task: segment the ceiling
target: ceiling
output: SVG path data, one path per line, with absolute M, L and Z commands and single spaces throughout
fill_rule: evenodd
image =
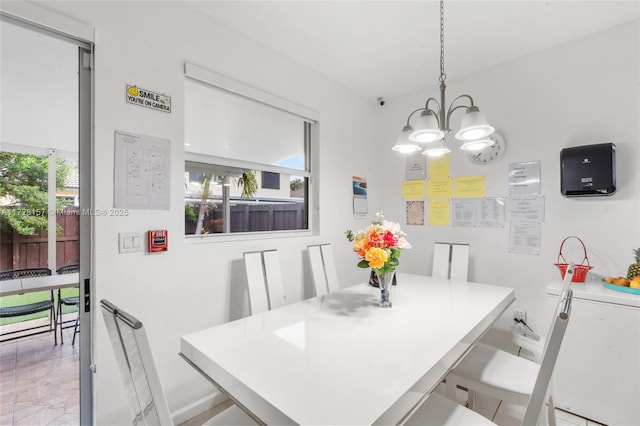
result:
M 184 1 L 223 24 L 296 61 L 372 100 L 382 97 L 388 99 L 437 84 L 439 72 L 439 2 L 434 0 L 416 1 L 201 1 Z M 613 1 L 528 1 L 514 0 L 492 1 L 462 1 L 450 0 L 445 2 L 445 72 L 449 79 L 489 67 L 639 18 L 640 0 Z

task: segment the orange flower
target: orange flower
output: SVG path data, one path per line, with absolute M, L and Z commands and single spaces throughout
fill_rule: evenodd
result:
M 368 233 L 368 240 L 371 247 L 382 247 L 384 243 L 384 242 L 380 235 L 376 230 L 370 230 Z
M 364 258 L 367 250 L 369 247 L 368 240 L 364 239 L 356 239 L 353 245 L 353 251 L 357 253 L 360 257 Z
M 369 267 L 376 269 L 382 268 L 387 260 L 389 256 L 386 250 L 375 247 L 371 247 L 366 253 L 365 258 L 369 263 Z

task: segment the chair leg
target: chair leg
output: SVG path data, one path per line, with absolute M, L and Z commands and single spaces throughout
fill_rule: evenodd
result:
M 53 289 L 51 289 L 50 292 L 50 299 L 52 303 L 52 306 L 50 310 L 50 321 L 49 328 L 50 326 L 50 331 L 53 330 L 54 336 L 54 345 L 57 345 L 57 327 L 56 304 L 56 300 L 55 298 Z M 59 289 L 58 292 L 60 291 Z
M 75 344 L 76 334 L 80 331 L 78 330 L 79 326 L 79 311 L 78 313 L 74 327 L 74 332 L 72 342 L 72 346 Z
M 64 344 L 63 337 L 63 331 L 62 312 L 62 305 L 60 301 L 60 293 L 59 291 L 58 298 L 58 321 L 60 329 L 60 336 L 61 344 Z
M 467 408 L 473 410 L 474 408 L 476 396 L 476 392 L 474 390 L 470 389 L 468 389 L 467 394 L 468 392 L 468 397 Z
M 451 374 L 446 377 L 446 379 L 445 396 L 449 399 L 453 401 L 456 401 L 457 397 L 457 381 L 454 375 Z

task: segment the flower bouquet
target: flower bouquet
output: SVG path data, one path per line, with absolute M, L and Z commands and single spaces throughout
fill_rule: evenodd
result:
M 357 266 L 361 268 L 371 268 L 377 277 L 382 295 L 380 304 L 384 306 L 391 306 L 389 296 L 390 286 L 395 277 L 395 270 L 399 263 L 399 259 L 402 249 L 411 249 L 411 244 L 405 239 L 406 235 L 401 229 L 400 224 L 383 219 L 383 213 L 379 212 L 376 219 L 365 229 L 354 232 L 350 230 L 345 231 L 346 238 L 353 243 L 353 249 L 361 259 Z

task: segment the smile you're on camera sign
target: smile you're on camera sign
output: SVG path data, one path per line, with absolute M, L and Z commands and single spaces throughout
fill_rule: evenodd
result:
M 129 103 L 169 113 L 171 112 L 171 97 L 145 89 L 139 88 L 136 86 L 126 84 L 126 101 Z

